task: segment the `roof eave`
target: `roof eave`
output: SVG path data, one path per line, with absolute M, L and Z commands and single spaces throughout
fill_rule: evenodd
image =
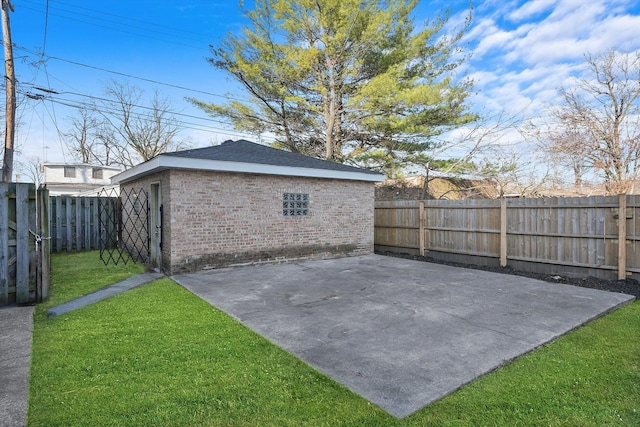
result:
M 99 169 L 117 171 L 121 171 L 121 168 L 117 167 L 108 166 L 102 165 L 97 165 L 82 163 L 68 163 L 48 162 L 44 162 L 41 166 L 58 166 L 81 167 L 89 167 Z
M 160 155 L 148 161 L 116 175 L 111 178 L 111 183 L 125 183 L 149 174 L 168 169 L 186 169 L 210 171 L 244 173 L 287 176 L 363 181 L 374 182 L 382 182 L 386 177 L 382 174 L 376 173 L 341 171 L 322 169 L 286 166 L 281 166 L 253 163 L 188 158 L 172 156 L 164 156 Z

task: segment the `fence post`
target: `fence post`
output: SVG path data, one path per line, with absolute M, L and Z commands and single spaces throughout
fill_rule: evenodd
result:
M 16 304 L 29 303 L 29 240 L 30 236 L 29 229 L 29 184 L 16 184 Z
M 420 256 L 425 256 L 426 249 L 425 244 L 425 221 L 424 217 L 425 209 L 425 205 L 424 201 L 420 201 L 419 204 L 419 244 Z
M 3 182 L 0 182 L 0 212 L 3 214 L 0 214 L 0 306 L 8 304 L 9 272 L 8 258 L 9 256 L 8 244 L 9 224 L 8 213 L 7 215 L 9 204 L 9 185 Z
M 618 235 L 618 280 L 622 280 L 626 279 L 626 216 L 627 198 L 626 194 L 619 194 Z
M 500 267 L 507 267 L 507 201 L 504 197 L 500 199 Z
M 48 299 L 49 288 L 50 280 L 49 276 L 50 272 L 50 251 L 51 247 L 50 226 L 49 220 L 50 216 L 50 209 L 49 205 L 50 201 L 48 188 L 42 187 L 37 190 L 38 206 L 38 215 L 39 221 L 38 228 L 42 238 L 40 242 L 37 255 L 39 260 L 38 268 L 39 270 L 37 275 L 38 279 L 38 290 L 36 296 L 37 302 L 41 302 Z

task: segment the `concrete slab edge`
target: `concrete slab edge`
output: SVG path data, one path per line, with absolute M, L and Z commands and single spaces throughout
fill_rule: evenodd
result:
M 51 308 L 47 312 L 48 317 L 55 317 L 103 300 L 139 286 L 143 285 L 164 277 L 163 273 L 142 273 L 98 290 L 94 292 Z
M 625 300 L 612 306 L 606 310 L 595 315 L 587 319 L 574 327 L 547 340 L 526 352 L 509 359 L 506 359 L 492 369 L 479 375 L 455 388 L 439 398 L 429 402 L 424 406 L 410 413 L 399 415 L 389 414 L 398 419 L 403 419 L 425 408 L 430 405 L 443 399 L 479 379 L 488 375 L 513 362 L 536 351 L 537 350 L 591 323 L 596 320 L 605 316 L 632 303 L 637 299 L 634 296 L 625 294 L 620 294 L 629 297 Z

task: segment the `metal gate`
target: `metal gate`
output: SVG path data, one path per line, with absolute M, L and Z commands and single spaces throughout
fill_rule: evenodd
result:
M 143 189 L 124 189 L 113 188 L 101 190 L 98 196 L 98 213 L 100 228 L 100 240 L 99 244 L 101 260 L 107 265 L 111 263 L 117 264 L 121 262 L 126 264 L 130 261 L 146 264 L 150 262 L 149 243 L 149 209 L 148 192 Z

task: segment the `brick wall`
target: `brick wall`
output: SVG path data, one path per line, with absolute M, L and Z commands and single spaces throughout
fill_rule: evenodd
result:
M 177 170 L 171 172 L 170 217 L 172 271 L 218 267 L 247 263 L 273 262 L 311 257 L 331 257 L 373 252 L 373 183 L 276 176 Z M 310 198 L 308 217 L 284 217 L 282 211 L 282 193 L 308 193 Z
M 216 172 L 181 170 L 172 170 L 141 179 L 127 185 L 150 187 L 150 182 L 161 182 L 164 208 L 163 251 L 163 270 L 171 274 L 179 272 L 246 264 L 281 262 L 313 258 L 324 258 L 364 254 L 373 252 L 374 184 L 367 182 Z M 282 212 L 283 193 L 309 193 L 309 217 L 285 217 Z

